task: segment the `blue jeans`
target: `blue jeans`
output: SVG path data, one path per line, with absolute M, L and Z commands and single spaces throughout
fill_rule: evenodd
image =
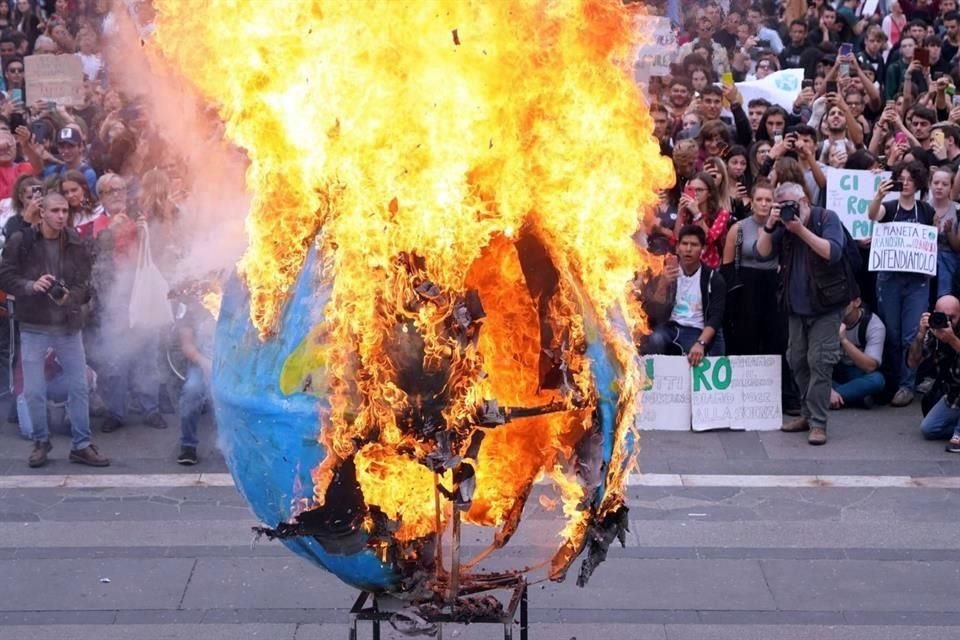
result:
M 146 417 L 159 414 L 159 389 L 161 378 L 158 364 L 160 349 L 160 338 L 155 332 L 130 330 L 119 335 L 106 336 L 99 346 L 104 352 L 103 376 L 102 395 L 109 415 L 119 420 L 125 419 L 128 409 L 128 396 L 131 391 L 141 406 Z
M 879 272 L 877 278 L 877 296 L 878 312 L 886 327 L 887 347 L 891 365 L 891 371 L 899 387 L 913 390 L 915 385 L 916 370 L 906 366 L 906 358 L 910 345 L 915 337 L 921 316 L 929 308 L 929 278 L 924 275 L 893 272 Z
M 652 334 L 648 336 L 642 350 L 644 355 L 686 355 L 696 342 L 703 330 L 699 329 L 678 325 L 673 320 L 656 327 Z M 714 338 L 707 348 L 705 355 L 710 357 L 721 356 L 725 355 L 725 345 L 722 330 L 718 330 Z
M 942 397 L 926 415 L 921 424 L 921 431 L 924 438 L 929 440 L 948 439 L 955 435 L 960 435 L 960 408 L 952 408 L 947 405 L 946 398 Z
M 21 394 L 16 397 L 16 402 L 18 421 L 21 434 L 27 439 L 33 440 L 33 425 L 30 414 L 24 394 Z M 47 394 L 48 405 L 50 402 L 61 403 L 67 401 L 69 396 L 65 377 L 59 374 L 52 379 L 47 381 Z
M 885 389 L 885 379 L 878 369 L 868 374 L 854 365 L 839 363 L 834 367 L 833 380 L 833 388 L 843 399 L 845 405 L 860 405 L 867 396 L 880 394 Z
M 198 427 L 203 408 L 208 398 L 208 387 L 202 369 L 194 364 L 190 364 L 185 382 L 181 392 L 178 411 L 181 425 L 181 446 L 197 448 L 198 444 Z
M 62 335 L 39 333 L 22 330 L 20 338 L 24 381 L 24 394 L 33 430 L 33 440 L 39 442 L 48 441 L 50 437 L 47 418 L 47 399 L 48 387 L 44 367 L 46 354 L 49 349 L 55 350 L 62 369 L 61 376 L 67 392 L 67 411 L 71 424 L 72 450 L 81 450 L 89 446 L 91 437 L 89 418 L 89 393 L 86 374 L 86 360 L 81 331 Z
M 960 262 L 960 256 L 951 250 L 940 247 L 938 251 L 937 264 L 937 296 L 938 298 L 952 293 L 953 283 L 954 276 Z

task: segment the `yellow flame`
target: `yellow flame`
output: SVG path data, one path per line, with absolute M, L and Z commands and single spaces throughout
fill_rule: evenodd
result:
M 314 473 L 318 504 L 337 461 L 354 454 L 365 501 L 404 519 L 399 538 L 421 535 L 432 523 L 432 475 L 410 455 L 416 447 L 397 422 L 398 410 L 414 402 L 396 383 L 396 365 L 385 355 L 394 332 L 414 332 L 424 339 L 424 368 L 458 371 L 444 415 L 450 425 L 461 422 L 478 400 L 500 393 L 525 404 L 542 398 L 535 381 L 539 330 L 510 242 L 529 231 L 542 241 L 561 276 L 561 291 L 552 301 L 554 315 L 565 318 L 572 343 L 584 343 L 583 312 L 593 314 L 625 373 L 621 394 L 637 390 L 639 377 L 633 344 L 609 318 L 629 324 L 640 319 L 629 299 L 629 283 L 647 261 L 633 242 L 640 214 L 672 180 L 672 164 L 660 157 L 649 112 L 629 73 L 630 56 L 637 43 L 631 12 L 615 0 L 424 0 L 420 2 L 316 0 L 209 0 L 202 3 L 155 0 L 158 13 L 155 43 L 161 55 L 220 107 L 228 138 L 249 154 L 248 188 L 255 195 L 247 225 L 251 243 L 240 267 L 251 294 L 251 318 L 264 337 L 273 332 L 283 305 L 313 243 L 319 241 L 330 260 L 332 291 L 324 316 L 322 356 L 301 354 L 292 375 L 322 361 L 331 407 L 320 436 L 332 455 Z M 501 524 L 512 502 L 540 474 L 549 473 L 562 489 L 570 536 L 582 535 L 584 511 L 575 509 L 584 489 L 555 469 L 590 426 L 589 409 L 493 430 L 478 457 L 477 498 L 469 517 L 485 524 Z M 490 314 L 479 348 L 463 351 L 445 332 L 450 300 L 413 309 L 409 304 L 414 276 L 399 257 L 413 253 L 426 259 L 425 274 L 447 294 L 457 295 L 470 286 L 480 289 Z M 607 487 L 608 505 L 619 500 L 632 408 L 617 418 L 618 439 Z M 571 373 L 582 390 L 592 383 L 585 357 Z M 500 271 L 476 267 L 486 259 L 505 267 Z M 494 302 L 502 285 L 517 293 Z

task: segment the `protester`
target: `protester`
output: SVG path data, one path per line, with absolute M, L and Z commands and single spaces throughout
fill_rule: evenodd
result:
M 844 246 L 845 240 L 842 224 L 834 212 L 810 205 L 809 199 L 801 185 L 789 182 L 778 185 L 774 195 L 775 201 L 768 220 L 761 229 L 756 246 L 757 254 L 762 257 L 779 256 L 782 299 L 788 314 L 789 345 L 787 358 L 800 390 L 802 404 L 801 417 L 785 424 L 781 430 L 788 432 L 809 431 L 808 442 L 813 445 L 825 445 L 833 368 L 839 359 L 840 349 L 838 331 L 842 310 L 849 302 L 852 283 L 846 267 Z
M 920 317 L 929 307 L 929 276 L 910 272 L 882 271 L 877 275 L 877 289 L 878 311 L 887 329 L 887 345 L 893 380 L 898 386 L 896 393 L 891 401 L 891 406 L 900 407 L 908 405 L 915 399 L 916 370 L 906 364 L 907 352 L 913 340 Z M 910 222 L 928 225 L 933 225 L 935 213 L 933 207 L 921 199 L 921 190 L 927 182 L 927 170 L 918 162 L 914 161 L 896 166 L 892 174 L 902 186 L 899 199 L 883 203 L 884 196 L 893 191 L 895 182 L 893 178 L 881 182 L 878 192 L 868 207 L 869 219 L 879 222 Z
M 949 198 L 954 177 L 952 170 L 945 168 L 937 168 L 932 171 L 930 179 L 929 202 L 934 210 L 933 224 L 938 228 L 937 275 L 937 297 L 942 297 L 952 292 L 954 277 L 960 263 L 960 226 L 957 215 L 957 203 Z
M 833 377 L 833 389 L 831 393 L 831 408 L 837 409 L 843 407 L 860 406 L 871 409 L 875 404 L 875 398 L 883 392 L 886 383 L 880 368 L 882 361 L 886 330 L 880 318 L 864 307 L 858 291 L 854 291 L 854 296 L 846 308 L 839 329 L 840 343 L 842 350 L 841 360 L 835 367 Z
M 643 300 L 655 328 L 646 339 L 643 349 L 644 354 L 685 354 L 692 367 L 696 366 L 706 356 L 725 355 L 722 328 L 725 307 L 726 287 L 722 275 L 701 261 L 707 234 L 697 224 L 686 224 L 677 233 L 677 256 L 667 256 L 663 273 L 652 281 Z
M 693 224 L 703 229 L 705 236 L 705 245 L 702 249 L 702 262 L 712 269 L 718 269 L 721 264 L 722 251 L 731 218 L 730 211 L 720 208 L 720 193 L 712 177 L 705 171 L 693 177 L 686 185 L 679 199 L 677 229 L 678 234 L 686 225 Z
M 77 230 L 82 239 L 91 240 L 99 236 L 101 232 L 108 228 L 109 221 L 102 207 L 89 187 L 83 174 L 72 170 L 63 173 L 59 181 L 59 192 L 64 196 L 68 203 L 70 211 L 69 225 Z
M 62 367 L 68 390 L 67 404 L 73 438 L 70 461 L 100 467 L 111 464 L 91 442 L 86 361 L 82 338 L 84 306 L 88 303 L 92 260 L 90 253 L 75 231 L 67 226 L 68 204 L 60 194 L 51 194 L 44 197 L 39 226 L 15 233 L 5 247 L 0 265 L 0 288 L 17 295 L 17 315 L 19 320 L 24 380 L 24 392 L 33 428 L 34 448 L 29 459 L 29 467 L 40 467 L 47 463 L 51 446 L 47 421 L 47 382 L 43 365 L 49 348 L 54 350 Z

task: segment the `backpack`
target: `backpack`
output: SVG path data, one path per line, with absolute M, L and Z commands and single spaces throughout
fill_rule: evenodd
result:
M 844 236 L 841 259 L 839 265 L 833 265 L 809 252 L 809 265 L 813 281 L 812 286 L 814 312 L 821 313 L 842 307 L 849 302 L 856 285 L 856 271 L 863 266 L 858 247 L 846 229 L 841 225 Z M 818 237 L 822 237 L 823 223 L 825 208 L 815 207 L 811 211 L 813 231 Z

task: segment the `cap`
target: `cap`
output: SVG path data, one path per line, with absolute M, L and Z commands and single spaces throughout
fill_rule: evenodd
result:
M 57 136 L 57 143 L 66 143 L 76 145 L 78 146 L 82 144 L 81 135 L 77 130 L 71 127 L 65 127 L 60 129 Z

